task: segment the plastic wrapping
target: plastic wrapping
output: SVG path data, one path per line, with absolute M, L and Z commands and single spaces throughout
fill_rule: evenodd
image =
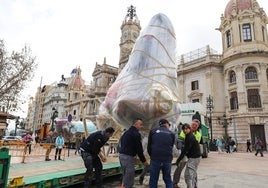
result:
M 150 129 L 158 124 L 159 119 L 165 118 L 175 125 L 177 123 L 180 113 L 180 106 L 178 102 L 177 72 L 176 55 L 176 40 L 173 27 L 169 19 L 163 14 L 156 14 L 151 20 L 149 24 L 142 32 L 133 49 L 128 62 L 108 91 L 104 102 L 103 106 L 107 111 L 123 128 L 127 128 L 132 125 L 132 120 L 138 117 L 143 119 L 145 129 Z

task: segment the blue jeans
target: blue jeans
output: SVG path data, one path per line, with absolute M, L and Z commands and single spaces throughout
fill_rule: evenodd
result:
M 163 179 L 165 183 L 166 187 L 167 188 L 173 188 L 173 184 L 171 176 L 171 161 L 157 161 L 151 160 L 150 165 L 150 174 L 149 187 L 152 188 L 157 188 L 158 186 L 158 182 L 160 171 L 161 170 L 163 175 Z

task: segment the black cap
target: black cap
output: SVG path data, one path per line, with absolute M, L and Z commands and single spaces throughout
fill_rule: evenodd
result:
M 162 119 L 159 121 L 159 125 L 163 125 L 167 123 L 170 125 L 170 124 L 166 119 Z

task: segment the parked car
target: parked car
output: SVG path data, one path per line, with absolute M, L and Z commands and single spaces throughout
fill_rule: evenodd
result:
M 14 143 L 15 142 L 19 142 L 23 139 L 22 138 L 21 136 L 5 136 L 2 138 L 2 142 L 5 144 L 13 142 Z

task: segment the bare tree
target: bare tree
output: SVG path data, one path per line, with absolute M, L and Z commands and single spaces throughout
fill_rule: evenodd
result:
M 23 99 L 22 92 L 28 82 L 32 80 L 35 71 L 37 67 L 37 64 L 34 57 L 31 56 L 31 51 L 30 47 L 25 46 L 20 52 L 13 51 L 10 56 L 5 48 L 3 40 L 0 40 L 0 107 L 4 107 L 4 112 L 15 111 L 19 109 L 21 103 L 23 103 Z

